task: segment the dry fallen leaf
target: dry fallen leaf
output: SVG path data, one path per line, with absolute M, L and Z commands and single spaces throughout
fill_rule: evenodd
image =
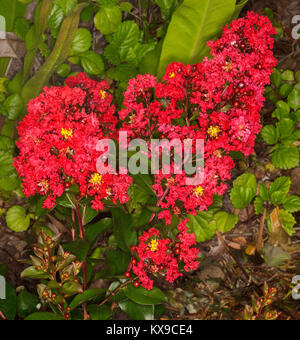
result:
M 252 244 L 249 244 L 245 251 L 246 254 L 250 256 L 254 256 L 256 252 L 256 245 L 251 243 Z

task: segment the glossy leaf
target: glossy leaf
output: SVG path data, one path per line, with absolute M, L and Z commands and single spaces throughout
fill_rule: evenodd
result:
M 20 206 L 13 206 L 7 211 L 6 218 L 6 222 L 8 227 L 12 230 L 16 232 L 21 232 L 25 231 L 29 228 L 30 224 L 30 218 L 27 214 L 26 216 L 26 209 Z
M 199 212 L 196 216 L 190 215 L 188 215 L 189 220 L 187 224 L 188 228 L 195 234 L 197 243 L 198 242 L 204 242 L 211 239 L 215 234 L 217 227 L 216 223 L 213 219 L 213 212 Z
M 164 41 L 162 51 L 158 73 L 161 78 L 165 72 L 165 69 L 168 64 L 175 61 L 190 64 L 201 62 L 204 56 L 209 55 L 209 49 L 206 44 L 208 40 L 214 40 L 219 34 L 223 26 L 230 20 L 234 13 L 236 0 L 226 0 L 222 1 L 216 0 L 185 0 L 177 9 L 173 15 Z
M 159 288 L 155 287 L 151 290 L 150 291 L 140 286 L 136 288 L 131 284 L 128 285 L 128 286 L 124 288 L 124 292 L 125 294 L 128 298 L 136 303 L 146 305 L 160 304 L 168 301 L 166 296 Z
M 154 305 L 144 305 L 138 304 L 130 300 L 127 300 L 119 302 L 119 306 L 123 312 L 127 314 L 131 319 L 136 320 L 154 320 Z
M 72 301 L 69 306 L 71 309 L 72 310 L 86 302 L 92 301 L 93 300 L 105 294 L 106 290 L 102 288 L 98 288 L 100 289 L 91 289 L 87 290 L 81 294 L 78 294 Z
M 240 209 L 246 208 L 251 202 L 255 196 L 256 195 L 257 187 L 257 182 L 256 178 L 253 174 L 247 173 L 245 173 L 239 177 L 234 181 L 232 190 L 230 196 L 232 202 L 235 208 Z

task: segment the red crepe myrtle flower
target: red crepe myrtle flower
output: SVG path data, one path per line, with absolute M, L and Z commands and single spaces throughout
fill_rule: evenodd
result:
M 188 229 L 186 226 L 187 220 L 183 220 L 178 226 L 179 234 L 175 241 L 171 241 L 169 238 L 162 238 L 160 231 L 152 227 L 148 232 L 144 232 L 143 234 L 139 239 L 139 244 L 136 249 L 139 261 L 132 266 L 133 273 L 138 276 L 141 284 L 146 289 L 151 290 L 153 286 L 153 279 L 150 277 L 158 275 L 165 278 L 165 280 L 171 283 L 175 281 L 179 277 L 183 275 L 179 270 L 179 262 L 183 262 L 185 271 L 195 270 L 198 266 L 197 258 L 199 251 L 197 248 L 193 247 L 196 243 L 195 235 L 188 233 Z
M 129 199 L 127 192 L 132 180 L 128 175 L 98 174 L 96 166 L 97 159 L 101 156 L 101 152 L 96 150 L 96 144 L 101 138 L 115 137 L 117 120 L 115 116 L 115 108 L 112 104 L 112 97 L 108 91 L 108 86 L 106 82 L 97 82 L 90 79 L 84 74 L 79 74 L 78 76 L 67 79 L 66 86 L 45 88 L 43 93 L 35 99 L 30 101 L 28 105 L 28 114 L 18 126 L 19 138 L 17 145 L 20 150 L 20 154 L 15 160 L 14 164 L 22 180 L 24 193 L 27 197 L 32 195 L 39 194 L 45 196 L 44 207 L 51 209 L 55 204 L 56 198 L 61 196 L 68 187 L 67 183 L 78 184 L 82 197 L 89 196 L 93 197 L 92 206 L 96 210 L 104 208 L 103 201 L 108 199 L 114 203 L 120 202 L 125 204 Z

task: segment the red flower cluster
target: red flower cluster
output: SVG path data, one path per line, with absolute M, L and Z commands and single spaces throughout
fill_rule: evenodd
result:
M 182 141 L 186 139 L 203 139 L 205 147 L 205 179 L 201 185 L 186 185 L 186 176 L 184 172 L 179 175 L 171 171 L 171 175 L 165 175 L 162 170 L 155 176 L 154 190 L 159 198 L 159 206 L 177 215 L 188 213 L 195 214 L 200 210 L 206 210 L 213 202 L 213 195 L 223 195 L 227 187 L 225 182 L 231 178 L 230 172 L 235 165 L 230 155 L 231 151 L 242 152 L 246 157 L 253 152 L 256 135 L 260 132 L 260 113 L 264 100 L 264 86 L 268 84 L 272 69 L 277 64 L 272 52 L 274 42 L 272 36 L 276 32 L 268 18 L 259 16 L 251 12 L 246 17 L 237 20 L 224 29 L 223 37 L 215 42 L 209 42 L 213 59 L 206 58 L 199 64 L 186 66 L 180 63 L 173 63 L 168 66 L 162 82 L 158 82 L 154 77 L 149 75 L 139 76 L 129 82 L 129 87 L 125 93 L 124 108 L 119 114 L 123 122 L 123 128 L 131 138 L 155 138 L 171 140 L 176 138 Z M 163 212 L 160 217 L 167 217 L 167 222 L 170 222 L 170 213 Z M 174 163 L 171 167 L 174 171 Z
M 23 190 L 26 197 L 37 193 L 48 197 L 44 202 L 44 208 L 52 208 L 55 204 L 56 197 L 60 197 L 71 185 L 78 184 L 82 197 L 90 196 L 94 198 L 92 205 L 94 209 L 103 209 L 103 199 L 124 203 L 128 201 L 127 191 L 132 181 L 128 175 L 115 175 L 109 174 L 101 175 L 97 172 L 96 165 L 97 160 L 103 152 L 96 151 L 97 142 L 102 138 L 115 138 L 117 120 L 115 116 L 115 108 L 112 104 L 112 97 L 108 91 L 108 85 L 105 81 L 99 82 L 91 80 L 84 73 L 66 80 L 66 86 L 45 88 L 43 93 L 37 98 L 28 103 L 28 114 L 19 125 L 18 130 L 20 138 L 17 144 L 20 150 L 20 154 L 14 164 L 23 181 Z
M 130 268 L 132 268 L 133 273 L 139 277 L 140 284 L 146 289 L 151 290 L 153 286 L 153 280 L 149 277 L 154 276 L 163 276 L 167 281 L 172 283 L 176 279 L 182 275 L 179 271 L 179 267 L 178 263 L 184 263 L 184 268 L 186 271 L 195 270 L 198 266 L 197 258 L 199 250 L 192 246 L 196 245 L 195 235 L 187 232 L 186 224 L 188 220 L 183 220 L 178 226 L 178 233 L 176 238 L 173 242 L 168 238 L 162 238 L 160 231 L 153 228 L 143 234 L 139 239 L 139 246 L 135 248 L 139 261 L 135 257 L 131 261 Z

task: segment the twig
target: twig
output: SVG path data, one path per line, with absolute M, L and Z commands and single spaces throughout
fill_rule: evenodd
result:
M 138 278 L 132 278 L 123 283 L 119 286 L 113 291 L 112 290 L 111 294 L 106 297 L 99 305 L 100 306 L 104 305 L 107 302 L 114 296 L 122 289 L 128 285 L 130 283 L 131 283 L 137 279 Z
M 4 320 L 6 320 L 6 318 L 2 312 L 0 310 L 0 317 Z
M 80 207 L 78 201 L 76 197 L 76 195 L 74 195 L 75 209 L 77 216 L 78 223 L 80 234 L 80 238 L 83 240 L 85 240 L 85 232 L 83 223 L 83 219 L 81 215 Z M 83 290 L 84 292 L 87 288 L 87 266 L 86 262 L 84 262 L 82 263 L 83 283 Z M 85 303 L 83 304 L 84 316 L 84 320 L 88 320 L 90 318 L 88 313 L 87 310 L 87 303 Z
M 241 270 L 248 281 L 249 282 L 252 280 L 245 270 L 233 253 L 230 248 L 227 244 L 223 237 L 219 231 L 216 231 L 216 234 L 219 240 L 220 240 L 224 247 L 228 252 L 233 259 Z
M 267 209 L 265 208 L 262 216 L 260 222 L 260 226 L 257 241 L 256 249 L 259 254 L 262 249 L 263 245 L 263 231 L 265 223 Z

